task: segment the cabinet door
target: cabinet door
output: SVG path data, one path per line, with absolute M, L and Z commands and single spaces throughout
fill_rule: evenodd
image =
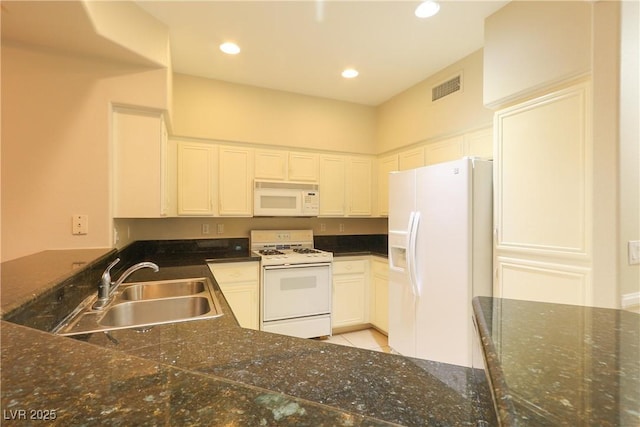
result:
M 334 328 L 346 326 L 358 325 L 366 323 L 365 314 L 365 279 L 363 274 L 357 275 L 342 275 L 334 276 L 333 283 L 333 300 L 332 325 Z
M 388 263 L 374 259 L 372 262 L 372 273 L 371 317 L 371 323 L 383 332 L 388 333 L 389 300 L 388 291 L 389 287 L 388 278 Z
M 258 179 L 279 180 L 283 180 L 287 179 L 288 159 L 288 152 L 276 150 L 255 150 L 255 178 Z
M 178 142 L 178 215 L 214 215 L 214 186 L 216 147 L 210 144 Z
M 218 182 L 219 186 L 219 214 L 222 216 L 252 216 L 253 172 L 253 150 L 241 147 L 219 146 L 219 178 Z
M 166 201 L 165 193 L 167 140 L 162 117 L 159 113 L 126 109 L 115 109 L 113 114 L 114 162 L 113 173 L 114 195 L 113 201 L 114 217 L 133 218 L 147 218 L 160 217 L 166 215 Z
M 290 152 L 289 154 L 288 179 L 292 181 L 314 182 L 318 182 L 319 178 L 319 158 L 318 154 L 297 152 Z
M 400 171 L 405 170 L 412 169 L 420 167 L 425 166 L 425 152 L 423 147 L 420 147 L 413 149 L 402 152 L 398 155 L 398 165 Z
M 425 147 L 425 161 L 426 165 L 430 165 L 434 164 L 458 159 L 463 156 L 463 136 L 460 136 L 448 139 L 429 144 Z
M 469 133 L 464 135 L 464 156 L 479 157 L 485 159 L 493 159 L 493 128 L 488 128 Z
M 234 283 L 223 285 L 219 285 L 240 326 L 244 328 L 259 330 L 259 311 L 258 286 L 254 283 L 244 283 Z
M 398 170 L 398 155 L 393 155 L 378 160 L 378 178 L 377 187 L 378 191 L 377 198 L 378 215 L 383 216 L 387 216 L 389 212 L 389 173 Z
M 345 158 L 341 156 L 336 156 L 322 155 L 320 158 L 320 178 L 319 182 L 320 202 L 319 213 L 323 216 L 343 216 L 345 213 Z
M 590 84 L 584 83 L 496 112 L 495 207 L 495 253 L 498 268 L 493 293 L 498 297 L 508 296 L 542 301 L 591 305 L 594 301 L 591 287 L 593 224 L 591 156 L 592 152 L 590 112 Z
M 353 216 L 370 216 L 372 205 L 372 161 L 368 158 L 350 158 L 347 163 L 346 177 L 348 202 L 348 215 Z

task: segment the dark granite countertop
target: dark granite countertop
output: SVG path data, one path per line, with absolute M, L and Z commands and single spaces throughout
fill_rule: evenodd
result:
M 562 425 L 617 426 L 640 426 L 640 314 L 620 310 L 483 297 L 478 297 L 473 300 L 474 317 L 481 340 L 499 421 L 504 426 L 558 426 Z
M 56 310 L 26 307 L 8 319 L 32 327 L 25 327 L 2 321 L 2 406 L 5 416 L 3 425 L 25 425 L 19 416 L 45 416 L 43 411 L 55 409 L 57 425 L 158 425 L 192 424 L 199 425 L 309 425 L 315 426 L 360 425 L 471 426 L 496 424 L 490 393 L 483 371 L 389 354 L 240 328 L 221 293 L 216 289 L 224 314 L 221 318 L 157 326 L 145 333 L 128 330 L 91 334 L 78 339 L 56 336 L 33 328 L 47 329 L 57 318 Z M 125 266 L 149 258 L 158 262 L 161 268 L 157 274 L 145 269 L 133 274 L 132 280 L 148 280 L 206 275 L 213 280 L 204 260 L 212 258 L 209 250 L 198 253 L 149 249 L 148 245 L 135 245 L 119 252 Z M 67 306 L 58 301 L 70 297 L 71 291 L 56 294 L 56 306 L 60 311 Z M 98 262 L 87 277 L 92 281 L 103 266 Z M 251 259 L 236 254 L 228 260 Z M 72 289 L 85 289 L 74 284 Z

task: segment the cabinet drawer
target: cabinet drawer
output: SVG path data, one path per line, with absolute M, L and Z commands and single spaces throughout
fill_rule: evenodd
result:
M 382 260 L 374 260 L 372 263 L 372 270 L 374 275 L 387 276 L 388 276 L 388 263 L 387 263 Z
M 355 261 L 338 261 L 333 263 L 333 275 L 347 274 L 351 274 L 366 273 L 366 265 L 367 261 L 363 260 L 359 260 Z
M 219 264 L 210 264 L 210 267 L 217 282 L 221 284 L 242 282 L 259 281 L 259 270 L 257 262 L 253 263 L 241 263 Z

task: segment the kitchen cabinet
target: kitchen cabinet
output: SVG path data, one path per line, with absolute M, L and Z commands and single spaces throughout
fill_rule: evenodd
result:
M 154 218 L 166 216 L 169 203 L 168 199 L 167 182 L 168 178 L 167 157 L 168 136 L 163 117 L 161 112 L 126 108 L 114 108 L 112 115 L 113 137 L 113 186 L 114 190 L 113 199 L 113 216 L 123 218 Z
M 252 216 L 253 182 L 254 169 L 253 150 L 250 148 L 235 146 L 219 146 L 218 187 L 219 200 L 218 204 L 219 216 Z
M 485 159 L 493 159 L 493 131 L 492 127 L 483 129 L 468 133 L 464 135 L 464 155 L 466 156 L 477 157 Z
M 388 201 L 389 203 L 389 181 L 388 177 L 389 173 L 398 170 L 398 154 L 393 154 L 395 155 L 388 156 L 378 159 L 377 166 L 377 214 L 381 216 L 388 216 L 389 210 Z
M 372 212 L 372 160 L 368 157 L 357 157 L 334 155 L 320 155 L 320 178 L 319 182 L 320 202 L 320 216 L 371 216 Z
M 305 182 L 318 182 L 319 155 L 317 153 L 295 152 L 291 152 L 283 150 L 268 150 L 260 149 L 255 151 L 255 179 L 278 180 L 283 180 Z
M 361 325 L 368 323 L 368 278 L 369 264 L 368 259 L 350 257 L 346 259 L 334 260 L 333 265 L 333 298 L 332 325 L 333 329 Z
M 592 275 L 593 208 L 591 199 L 593 193 L 591 165 L 592 152 L 590 104 L 590 83 L 584 82 L 496 112 L 496 149 L 494 162 L 495 190 L 494 230 L 495 236 L 495 262 L 494 295 L 498 297 L 570 304 L 589 305 L 593 304 Z
M 319 178 L 319 156 L 317 153 L 295 152 L 289 152 L 288 161 L 288 179 L 292 181 L 314 182 L 318 182 Z
M 345 166 L 346 162 L 344 156 L 332 155 L 320 155 L 319 162 L 319 187 L 320 199 L 319 216 L 344 216 L 345 212 L 345 199 L 346 195 L 345 186 Z
M 259 262 L 234 262 L 232 263 L 209 263 L 209 267 L 224 296 L 232 310 L 241 327 L 258 330 L 259 328 Z
M 458 136 L 427 144 L 425 147 L 425 165 L 430 165 L 434 164 L 458 159 L 463 156 L 463 136 Z
M 370 289 L 371 293 L 370 300 L 371 305 L 370 310 L 370 321 L 372 325 L 384 333 L 388 333 L 389 301 L 389 275 L 388 260 L 374 256 L 371 259 L 371 282 Z
M 255 165 L 254 176 L 256 179 L 277 180 L 287 180 L 288 160 L 288 152 L 281 150 L 255 150 Z
M 177 155 L 178 163 L 177 167 L 178 173 L 178 215 L 211 216 L 216 213 L 216 188 L 215 181 L 217 161 L 217 147 L 213 144 L 190 142 L 178 142 Z
M 371 216 L 372 212 L 372 161 L 370 158 L 350 157 L 347 161 L 346 181 L 347 187 L 347 215 L 352 216 Z
M 413 149 L 400 152 L 398 155 L 398 171 L 407 170 L 416 168 L 421 167 L 425 165 L 425 151 L 424 147 L 418 147 Z

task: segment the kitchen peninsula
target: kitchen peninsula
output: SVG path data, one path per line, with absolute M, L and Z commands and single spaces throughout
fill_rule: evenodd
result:
M 139 425 L 175 424 L 208 425 L 348 425 L 478 425 L 479 419 L 489 425 L 496 425 L 489 390 L 482 371 L 449 365 L 240 328 L 220 291 L 215 289 L 224 314 L 221 318 L 157 326 L 145 333 L 123 330 L 89 335 L 77 340 L 47 333 L 56 322 L 56 306 L 67 311 L 66 299 L 77 300 L 74 291 L 94 292 L 99 275 L 117 251 L 108 251 L 62 281 L 66 285 L 55 284 L 37 297 L 23 296 L 22 304 L 13 302 L 13 311 L 4 314 L 2 325 L 2 393 L 3 425 L 24 425 L 24 418 L 54 416 L 53 422 L 66 425 L 134 424 Z M 214 241 L 184 242 L 169 245 L 156 242 L 138 242 L 117 253 L 124 267 L 143 260 L 152 260 L 161 267 L 158 273 L 141 270 L 133 276 L 134 281 L 206 276 L 213 280 L 205 260 L 254 261 L 240 241 L 233 241 L 220 248 Z M 88 289 L 72 279 L 77 275 L 92 283 Z M 3 298 L 12 287 L 3 277 Z

